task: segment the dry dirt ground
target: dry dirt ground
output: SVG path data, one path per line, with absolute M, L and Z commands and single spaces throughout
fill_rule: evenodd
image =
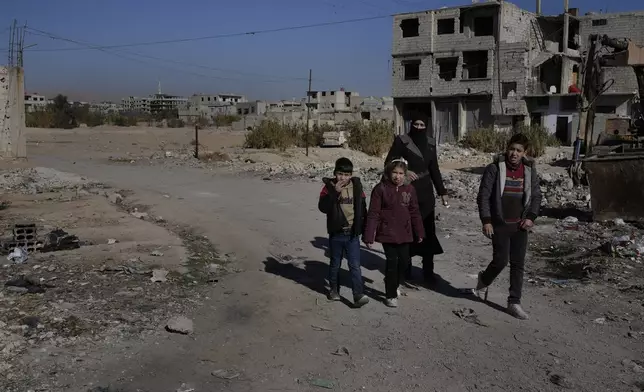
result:
M 29 162 L 5 163 L 4 198 L 13 203 L 1 212 L 5 229 L 24 220 L 37 222 L 45 232 L 58 226 L 85 241 L 79 249 L 33 255 L 24 265 L 5 263 L 0 275 L 5 281 L 21 275 L 33 276 L 45 293 L 22 293 L 5 287 L 0 298 L 2 391 L 312 391 L 319 390 L 354 391 L 644 391 L 644 300 L 641 259 L 634 244 L 614 243 L 615 256 L 593 249 L 627 232 L 640 240 L 639 228 L 618 223 L 588 223 L 585 219 L 562 221 L 554 210 L 538 224 L 527 269 L 524 305 L 532 319 L 518 322 L 503 312 L 508 284 L 506 272 L 491 288 L 489 304 L 477 300 L 462 289 L 474 286 L 474 274 L 488 263 L 492 247 L 481 235 L 467 180 L 458 177 L 464 187 L 449 209 L 439 208 L 439 236 L 446 252 L 436 259 L 441 281 L 435 290 L 406 290 L 399 309 L 387 309 L 382 303 L 384 258 L 378 249 L 362 252 L 363 270 L 371 303 L 358 311 L 343 303 L 328 303 L 323 295 L 326 270 L 324 220 L 316 207 L 320 176 L 334 157 L 348 153 L 362 167 L 378 167 L 378 160 L 342 150 L 314 150 L 307 161 L 299 150 L 280 153 L 245 151 L 239 148 L 244 136 L 211 130 L 208 149 L 230 155 L 218 163 L 188 159 L 191 130 L 122 129 L 29 130 Z M 165 331 L 168 318 L 182 314 L 193 320 L 194 331 L 186 336 Z M 20 166 L 52 168 L 88 178 L 79 178 L 44 168 L 32 173 L 32 186 L 20 186 L 15 169 Z M 490 157 L 445 158 L 445 166 L 479 168 Z M 167 282 L 151 282 L 151 269 L 171 270 Z M 64 177 L 64 188 L 42 178 Z M 133 208 L 150 214 L 142 220 L 131 215 Z M 115 191 L 126 197 L 121 205 L 113 205 Z M 544 164 L 544 170 L 556 175 L 560 168 Z

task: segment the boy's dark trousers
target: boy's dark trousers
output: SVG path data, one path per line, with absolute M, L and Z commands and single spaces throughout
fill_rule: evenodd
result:
M 410 255 L 410 245 L 406 243 L 404 244 L 383 244 L 383 247 L 386 258 L 385 287 L 386 287 L 386 298 L 390 299 L 397 298 L 397 291 L 400 285 L 405 279 L 405 275 L 411 258 Z
M 493 249 L 493 259 L 481 277 L 482 282 L 485 286 L 489 286 L 496 278 L 506 266 L 510 262 L 510 284 L 508 304 L 520 304 L 523 284 L 525 259 L 528 240 L 528 232 L 519 228 L 519 224 L 506 224 L 504 225 L 495 225 L 492 239 Z
M 329 236 L 329 243 L 330 263 L 328 280 L 331 289 L 339 293 L 340 285 L 339 278 L 343 256 L 346 254 L 349 269 L 351 276 L 353 294 L 354 298 L 360 298 L 363 294 L 363 281 L 361 273 L 360 252 L 360 241 L 358 236 L 353 236 L 349 234 L 334 234 Z

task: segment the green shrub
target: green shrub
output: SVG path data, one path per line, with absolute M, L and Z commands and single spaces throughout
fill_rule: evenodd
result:
M 236 115 L 218 115 L 213 117 L 213 121 L 215 126 L 217 127 L 224 126 L 229 126 L 233 124 L 235 122 L 241 120 L 241 117 Z
M 85 121 L 88 127 L 94 127 L 102 125 L 105 123 L 105 116 L 104 116 L 100 113 L 89 113 L 86 118 Z
M 167 127 L 170 128 L 181 128 L 185 126 L 185 122 L 181 119 L 171 119 L 167 120 Z
M 128 120 L 127 117 L 120 115 L 118 115 L 112 119 L 113 123 L 114 126 L 125 127 L 129 126 Z
M 292 126 L 284 125 L 274 120 L 269 119 L 267 120 L 263 120 L 259 125 L 255 127 L 246 135 L 244 144 L 246 148 L 263 149 L 278 149 L 282 151 L 286 150 L 289 147 L 296 145 L 297 133 L 297 126 Z
M 461 143 L 465 147 L 472 148 L 487 153 L 497 153 L 505 151 L 510 135 L 509 133 L 497 131 L 492 127 L 488 127 L 486 128 L 472 129 L 466 134 Z
M 394 136 L 394 127 L 392 122 L 378 122 L 372 121 L 366 124 L 358 121 L 344 123 L 342 129 L 348 133 L 348 143 L 350 148 L 360 151 L 372 156 L 380 156 L 387 152 L 391 146 Z
M 461 142 L 463 146 L 471 148 L 488 153 L 500 153 L 506 150 L 509 141 L 512 134 L 508 132 L 502 132 L 494 130 L 494 128 L 490 127 L 469 131 Z M 537 158 L 541 156 L 545 153 L 546 147 L 560 145 L 558 139 L 545 128 L 541 126 L 529 126 L 521 125 L 516 129 L 514 133 L 522 133 L 527 136 L 530 144 L 527 153 L 531 157 Z
M 200 128 L 205 128 L 209 126 L 210 124 L 210 120 L 206 117 L 204 116 L 200 116 L 195 122 L 195 126 L 196 125 Z
M 535 158 L 544 155 L 547 147 L 557 147 L 561 144 L 554 134 L 550 133 L 546 128 L 536 125 L 531 126 L 520 126 L 517 131 L 526 135 L 530 141 L 530 145 L 528 149 L 528 155 Z
M 31 112 L 27 112 L 25 120 L 27 127 L 46 128 L 50 128 L 52 124 L 53 120 L 53 113 L 49 110 L 38 110 Z

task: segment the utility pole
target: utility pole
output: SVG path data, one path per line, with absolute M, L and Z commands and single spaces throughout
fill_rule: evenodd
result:
M 309 154 L 309 144 L 310 112 L 311 91 L 312 85 L 312 69 L 310 69 L 309 72 L 308 88 L 307 95 L 307 113 L 306 132 L 305 139 L 306 155 L 308 158 Z

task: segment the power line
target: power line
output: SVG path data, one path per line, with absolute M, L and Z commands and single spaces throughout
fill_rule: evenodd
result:
M 280 32 L 306 29 L 362 22 L 393 17 L 390 14 L 370 17 L 350 19 L 338 21 L 311 24 L 278 28 L 244 32 L 222 34 L 198 37 L 168 40 L 155 41 L 135 43 L 97 46 L 90 49 L 113 49 L 117 48 L 161 45 L 165 44 L 189 42 L 205 40 L 210 40 L 246 36 L 252 36 Z M 30 51 L 66 51 L 87 50 L 87 48 L 53 48 L 49 49 L 36 49 Z M 30 30 L 39 31 L 32 28 Z
M 84 48 L 97 50 L 107 54 L 111 54 L 125 59 L 139 62 L 148 65 L 160 66 L 159 64 L 142 61 L 131 56 L 141 57 L 153 60 L 162 61 L 181 65 L 185 65 L 210 70 L 236 73 L 242 75 L 247 75 L 274 78 L 269 80 L 256 80 L 269 83 L 278 83 L 286 81 L 305 81 L 309 78 L 298 78 L 279 76 L 274 76 L 250 73 L 235 70 L 231 70 L 190 63 L 181 61 L 168 59 L 131 52 L 122 50 L 118 51 L 112 50 L 111 51 L 104 49 L 97 45 L 89 43 L 59 36 L 55 34 L 32 28 L 28 28 L 31 34 L 40 36 L 56 40 L 64 41 L 83 46 Z M 184 72 L 203 77 L 210 77 L 223 80 L 232 80 L 243 81 L 244 79 L 229 78 L 227 77 L 200 74 L 188 71 L 182 69 L 177 71 Z M 176 68 L 163 67 L 167 69 L 176 70 Z M 275 80 L 280 78 L 284 80 Z

